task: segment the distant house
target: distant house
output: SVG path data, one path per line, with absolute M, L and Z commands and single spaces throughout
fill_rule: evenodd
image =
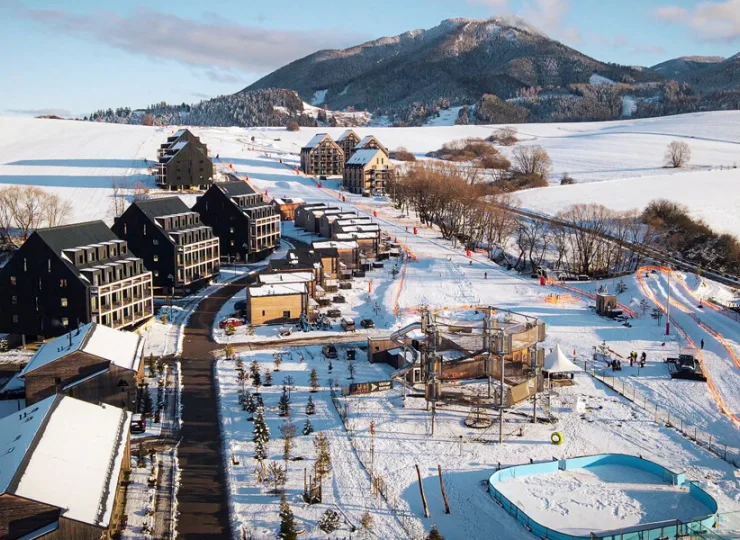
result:
M 324 213 L 319 220 L 319 226 L 318 233 L 322 236 L 329 238 L 331 238 L 332 232 L 332 226 L 335 221 L 340 220 L 344 220 L 358 217 L 355 211 L 347 212 L 343 211 L 343 213 Z
M 200 215 L 203 222 L 212 227 L 220 242 L 221 256 L 228 260 L 253 261 L 262 260 L 274 252 L 280 243 L 280 216 L 272 204 L 265 203 L 261 194 L 257 192 L 246 182 L 237 181 L 213 184 L 204 195 L 199 197 L 193 209 Z
M 116 218 L 112 228 L 118 237 L 127 241 L 132 251 L 142 258 L 147 266 L 153 273 L 153 285 L 164 294 L 186 294 L 203 286 L 214 277 L 218 276 L 220 268 L 219 241 L 211 228 L 203 224 L 198 213 L 190 210 L 178 196 L 134 202 L 120 217 Z
M 272 203 L 276 210 L 280 215 L 282 221 L 293 221 L 295 217 L 295 212 L 298 207 L 305 204 L 304 200 L 300 198 L 290 198 L 283 197 L 279 198 L 274 198 Z
M 317 302 L 308 296 L 308 290 L 305 283 L 292 283 L 288 284 L 275 284 L 247 287 L 246 292 L 247 313 L 251 324 L 256 325 L 298 322 L 302 314 L 310 316 L 309 301 L 315 306 Z
M 124 472 L 130 469 L 129 429 L 131 414 L 117 407 L 92 404 L 69 397 L 54 395 L 0 419 L 0 538 L 11 539 L 97 540 L 119 537 L 126 525 L 125 490 L 121 485 Z
M 337 249 L 329 248 L 318 250 L 301 248 L 289 251 L 285 259 L 271 260 L 267 271 L 274 273 L 303 272 L 312 271 L 317 285 L 323 288 L 325 292 L 336 292 L 338 285 L 337 278 L 339 270 L 339 259 Z
M 308 210 L 304 223 L 304 230 L 311 233 L 318 234 L 320 233 L 321 221 L 324 216 L 340 215 L 346 212 L 338 207 L 326 207 L 324 208 L 315 208 Z
M 342 148 L 345 156 L 345 160 L 348 160 L 361 140 L 361 138 L 351 129 L 347 129 L 336 141 Z
M 167 139 L 161 146 L 158 152 L 158 163 L 156 169 L 156 183 L 158 187 L 171 190 L 192 189 L 205 189 L 213 183 L 214 168 L 213 163 L 209 156 L 207 147 L 187 129 L 180 129 Z
M 343 264 L 345 269 L 352 270 L 359 268 L 360 264 L 360 251 L 358 243 L 355 241 L 321 241 L 312 243 L 312 248 L 316 250 L 328 249 L 336 249 L 340 266 L 340 268 Z
M 395 167 L 387 155 L 380 148 L 365 148 L 357 150 L 346 163 L 343 178 L 343 185 L 346 190 L 356 194 L 369 195 L 378 193 L 384 194 L 387 181 L 395 175 Z
M 345 154 L 341 147 L 326 133 L 319 133 L 313 137 L 301 151 L 301 169 L 305 174 L 327 176 L 337 176 L 342 175 L 345 162 Z
M 145 266 L 143 259 L 130 253 L 127 242 L 118 238 L 101 220 L 92 222 L 36 230 L 0 271 L 0 332 L 46 338 L 58 336 L 83 324 L 95 322 L 114 328 L 130 327 L 147 319 L 153 315 L 152 274 Z
M 362 149 L 378 149 L 382 150 L 386 157 L 389 157 L 389 152 L 385 146 L 373 135 L 368 135 L 361 139 L 359 143 L 355 146 L 355 152 Z
M 144 365 L 142 361 L 143 341 L 138 334 L 111 329 L 93 322 L 43 344 L 21 372 L 20 377 L 24 382 L 26 403 L 30 405 L 58 393 L 93 403 L 103 403 L 134 411 L 137 397 L 137 387 L 144 375 Z

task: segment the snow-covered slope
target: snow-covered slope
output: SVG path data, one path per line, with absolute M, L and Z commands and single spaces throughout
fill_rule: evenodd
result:
M 551 124 L 526 124 L 517 126 L 523 145 L 537 144 L 546 148 L 553 161 L 552 184 L 558 184 L 560 176 L 567 171 L 579 184 L 565 188 L 544 188 L 519 194 L 524 206 L 551 213 L 571 203 L 596 201 L 618 208 L 641 207 L 654 197 L 674 198 L 689 205 L 693 213 L 717 229 L 740 234 L 740 218 L 733 217 L 737 202 L 734 180 L 738 175 L 731 168 L 740 160 L 740 111 L 727 111 L 615 122 Z M 146 167 L 155 160 L 157 147 L 174 128 L 162 128 L 37 119 L 0 118 L 0 184 L 26 184 L 43 186 L 74 202 L 74 220 L 110 218 L 111 179 L 123 177 L 132 185 L 138 180 L 152 184 Z M 283 175 L 294 174 L 287 168 L 271 163 L 259 164 L 271 170 L 252 169 L 256 164 L 251 148 L 262 152 L 295 154 L 316 133 L 324 131 L 337 138 L 345 129 L 321 127 L 289 132 L 281 128 L 192 128 L 208 145 L 212 156 L 220 155 L 218 167 L 233 164 L 247 174 L 279 185 Z M 446 142 L 467 137 L 488 137 L 498 126 L 441 126 L 406 128 L 369 127 L 354 129 L 361 136 L 373 133 L 391 150 L 402 145 L 419 156 L 438 149 Z M 675 139 L 685 140 L 692 149 L 691 169 L 677 171 L 663 168 L 663 156 L 666 146 Z M 502 148 L 503 153 L 511 154 L 512 148 Z

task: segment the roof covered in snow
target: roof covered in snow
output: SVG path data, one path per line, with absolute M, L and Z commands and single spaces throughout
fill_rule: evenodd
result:
M 371 232 L 343 232 L 335 234 L 335 238 L 339 241 L 347 241 L 365 239 L 375 239 L 378 237 L 377 233 Z
M 260 274 L 259 279 L 263 285 L 271 284 L 294 283 L 304 283 L 313 281 L 315 276 L 313 272 L 287 272 L 285 273 L 272 273 Z
M 358 244 L 354 241 L 320 241 L 318 242 L 313 242 L 312 247 L 316 249 L 330 248 L 334 248 L 338 250 L 345 249 L 358 249 Z
M 289 296 L 287 295 L 307 294 L 306 284 L 302 283 L 294 283 L 292 284 L 272 284 L 255 287 L 247 287 L 247 297 Z
M 357 150 L 347 162 L 347 165 L 366 165 L 372 160 L 380 153 L 382 153 L 382 150 L 373 148 L 371 149 L 361 149 Z
M 138 334 L 117 330 L 95 323 L 90 323 L 56 338 L 42 345 L 21 373 L 22 376 L 71 354 L 80 351 L 102 359 L 120 367 L 138 372 L 143 350 L 143 341 Z
M 340 137 L 335 141 L 338 142 L 343 142 L 348 136 L 353 135 L 358 139 L 360 138 L 359 137 L 352 129 L 348 129 L 340 135 Z
M 314 148 L 322 142 L 327 139 L 332 140 L 330 136 L 326 133 L 317 133 L 303 148 Z
M 55 395 L 0 420 L 0 494 L 6 493 L 33 500 L 63 509 L 66 518 L 101 527 L 106 529 L 110 522 L 118 479 L 123 461 L 131 414 L 116 407 L 95 405 L 62 395 Z
M 366 147 L 369 143 L 374 141 L 387 155 L 387 150 L 374 135 L 368 135 L 363 138 L 359 142 L 356 147 L 357 151 Z

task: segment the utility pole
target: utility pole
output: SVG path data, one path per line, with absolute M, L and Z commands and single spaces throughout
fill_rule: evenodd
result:
M 488 344 L 487 342 L 488 356 L 487 360 L 488 362 L 488 398 L 492 398 L 492 381 L 493 359 L 492 353 L 493 345 L 493 330 L 492 326 L 493 314 L 493 308 L 489 306 L 486 322 L 486 329 Z
M 499 443 L 502 444 L 503 442 L 503 435 L 504 413 L 504 355 L 502 350 L 500 354 L 501 359 L 500 372 L 500 405 L 499 428 Z
M 667 299 L 668 297 L 667 308 L 666 336 L 670 336 L 670 319 L 671 297 L 671 292 L 670 279 L 672 271 L 670 265 L 668 265 L 668 292 Z

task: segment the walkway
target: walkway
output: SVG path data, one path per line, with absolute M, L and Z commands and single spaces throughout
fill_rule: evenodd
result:
M 231 537 L 227 489 L 222 451 L 221 434 L 218 410 L 218 399 L 215 380 L 213 351 L 222 347 L 211 340 L 211 330 L 216 314 L 226 301 L 247 285 L 248 277 L 224 286 L 202 301 L 193 313 L 185 330 L 182 359 L 182 418 L 181 441 L 178 453 L 181 472 L 181 481 L 178 493 L 178 508 L 179 514 L 177 526 L 178 537 L 185 539 L 223 539 Z

